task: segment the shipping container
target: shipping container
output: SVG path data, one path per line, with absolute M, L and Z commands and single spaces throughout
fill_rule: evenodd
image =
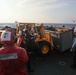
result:
M 63 30 L 61 30 L 60 29 L 56 31 L 51 31 L 51 30 L 48 30 L 50 33 L 52 37 L 53 40 L 53 44 L 55 49 L 59 50 L 60 52 L 63 52 L 71 48 L 73 42 L 73 38 L 74 38 L 74 30 L 72 28 L 69 28 L 69 29 L 65 28 Z M 47 31 L 47 30 L 46 31 Z

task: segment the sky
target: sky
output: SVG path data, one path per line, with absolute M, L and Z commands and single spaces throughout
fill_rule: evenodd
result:
M 14 23 L 15 21 L 22 22 L 27 22 L 42 23 L 73 23 L 73 20 L 76 20 L 76 0 L 0 0 L 0 23 L 7 23 L 5 22 L 10 23 Z

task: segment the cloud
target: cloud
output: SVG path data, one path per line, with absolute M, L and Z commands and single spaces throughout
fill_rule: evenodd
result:
M 50 6 L 47 7 L 54 8 L 58 8 L 63 7 L 68 5 L 68 3 L 60 3 L 58 4 L 54 4 Z
M 53 9 L 63 7 L 68 5 L 68 3 L 59 3 L 59 0 L 19 0 L 18 4 L 17 2 L 17 7 L 20 8 L 25 8 L 26 11 L 26 9 L 31 10 L 35 10 L 39 9 L 40 10 L 49 9 Z
M 27 3 L 35 3 L 46 2 L 55 2 L 59 0 L 18 0 L 18 3 L 22 3 L 20 4 L 24 3 L 22 4 Z
M 68 3 L 65 3 L 65 2 L 64 3 L 62 2 L 62 3 L 59 2 L 59 0 L 18 0 L 18 3 L 17 3 L 17 10 L 15 11 L 15 14 L 18 11 L 19 13 L 16 15 L 17 16 L 17 15 L 20 16 L 20 15 L 25 15 L 23 17 L 28 17 L 28 21 L 30 19 L 32 20 L 31 17 L 33 18 L 33 17 L 37 19 L 39 18 L 39 21 L 41 19 L 41 16 L 42 18 L 49 17 L 50 14 L 52 16 L 52 15 L 55 15 L 53 13 L 54 12 L 54 9 L 61 8 L 64 7 L 68 5 Z M 48 13 L 47 11 L 49 11 Z M 52 10 L 53 10 L 53 11 Z M 51 12 L 52 11 L 52 12 Z M 21 14 L 22 13 L 22 14 Z M 27 19 L 26 19 L 27 20 Z M 35 19 L 34 19 L 35 20 Z
M 44 3 L 45 3 L 49 2 L 47 3 L 52 2 L 53 3 L 57 1 L 58 0 L 19 0 L 17 4 L 18 7 L 21 7 L 32 6 L 30 5 L 35 6 L 40 5 Z

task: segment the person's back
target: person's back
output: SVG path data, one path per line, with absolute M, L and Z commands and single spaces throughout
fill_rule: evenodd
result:
M 14 37 L 12 32 L 10 31 L 4 31 L 1 35 L 1 41 L 3 45 L 4 43 L 4 46 L 0 48 L 0 75 L 25 75 L 26 73 L 25 64 L 27 63 L 28 59 L 27 53 L 25 49 L 23 48 L 14 46 L 14 42 L 13 44 L 14 40 Z
M 27 29 L 26 31 L 25 29 L 26 38 L 29 39 L 32 37 Z
M 24 75 L 25 71 L 26 73 L 25 67 L 24 67 L 28 59 L 27 54 L 25 50 L 26 49 L 23 49 L 19 47 L 11 46 L 13 45 L 9 46 L 7 44 L 7 46 L 0 48 L 0 67 L 1 65 L 0 69 L 1 67 L 0 75 L 2 74 L 3 75 Z
M 29 39 L 33 36 L 34 32 L 34 30 L 31 25 L 26 25 L 25 28 L 24 32 L 25 32 L 27 40 L 28 39 Z

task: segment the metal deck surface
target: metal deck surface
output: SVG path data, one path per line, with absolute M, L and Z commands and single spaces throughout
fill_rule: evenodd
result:
M 72 60 L 72 53 L 69 51 L 67 51 L 63 53 L 57 52 L 59 51 L 55 51 L 51 53 L 49 53 L 51 54 L 45 57 L 43 57 L 33 56 L 31 59 L 31 63 L 32 69 L 33 67 L 35 71 L 32 73 L 26 75 L 76 75 L 76 69 L 71 68 Z

